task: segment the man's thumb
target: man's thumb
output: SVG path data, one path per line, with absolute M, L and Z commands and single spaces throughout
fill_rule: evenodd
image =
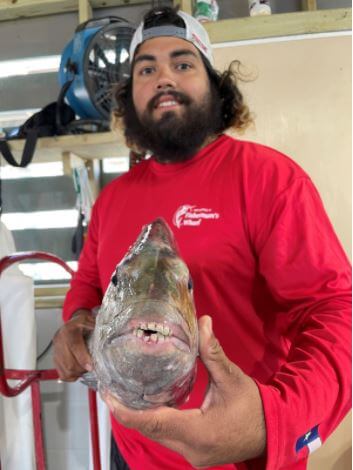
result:
M 226 356 L 219 342 L 213 333 L 211 316 L 204 316 L 199 319 L 199 351 L 201 360 L 205 365 L 211 377 L 213 382 L 222 382 L 228 377 L 235 373 L 236 366 Z

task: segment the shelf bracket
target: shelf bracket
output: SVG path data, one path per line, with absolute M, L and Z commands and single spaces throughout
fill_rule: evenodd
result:
M 173 3 L 174 7 L 179 6 L 181 11 L 182 11 L 191 15 L 193 15 L 193 0 L 173 0 Z
M 87 21 L 93 17 L 93 13 L 91 5 L 89 0 L 79 0 L 79 10 L 78 8 L 79 24 L 80 24 L 86 21 Z
M 302 0 L 302 10 L 309 11 L 313 11 L 317 10 L 317 0 Z
M 90 189 L 95 200 L 99 193 L 99 162 L 95 160 L 86 158 L 75 153 L 68 151 L 63 151 L 62 154 L 63 167 L 65 175 L 72 177 L 72 173 L 74 168 L 78 168 L 84 166 L 87 171 Z

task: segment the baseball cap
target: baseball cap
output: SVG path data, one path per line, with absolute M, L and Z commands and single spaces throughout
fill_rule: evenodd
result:
M 144 21 L 142 21 L 134 33 L 130 46 L 130 62 L 132 62 L 137 47 L 146 40 L 157 37 L 164 36 L 169 36 L 181 38 L 192 43 L 207 59 L 212 66 L 214 63 L 211 45 L 208 34 L 200 22 L 188 14 L 182 11 L 177 11 L 176 14 L 181 17 L 186 27 L 184 28 L 170 24 L 170 25 L 155 26 L 144 30 Z

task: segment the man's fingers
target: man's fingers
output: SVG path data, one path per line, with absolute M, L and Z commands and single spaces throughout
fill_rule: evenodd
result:
M 67 346 L 63 346 L 61 350 L 61 354 L 59 356 L 54 353 L 54 363 L 58 373 L 60 379 L 64 381 L 74 381 L 84 373 L 85 371 L 76 360 L 69 348 Z
M 93 369 L 92 364 L 92 359 L 90 354 L 88 350 L 86 342 L 84 338 L 81 334 L 77 333 L 73 341 L 71 350 L 74 357 L 77 362 L 81 367 L 85 371 L 90 371 Z
M 73 381 L 78 379 L 83 373 L 92 368 L 92 361 L 87 349 L 86 345 L 83 339 L 79 334 L 77 338 L 71 336 L 62 338 L 62 334 L 60 330 L 54 337 L 54 363 L 59 375 L 60 379 L 66 381 Z
M 170 418 L 173 411 L 171 408 L 163 407 L 159 408 L 156 410 L 134 410 L 126 407 L 117 399 L 107 391 L 102 391 L 101 395 L 104 400 L 115 417 L 126 427 L 131 428 L 135 428 L 146 435 L 157 437 L 159 434 L 163 434 L 165 430 L 161 423 L 165 420 L 167 423 Z
M 156 409 L 142 410 L 133 410 L 126 407 L 118 400 L 108 392 L 101 392 L 102 397 L 117 420 L 126 427 L 136 429 L 146 436 L 161 443 L 168 441 L 188 442 L 193 435 L 193 431 L 190 427 L 196 418 L 201 416 L 201 412 L 197 409 L 187 410 L 179 410 L 167 407 L 161 407 Z
M 87 315 L 86 311 L 81 312 L 80 310 L 79 314 L 73 316 L 71 321 L 74 323 L 74 327 L 70 333 L 67 338 L 70 343 L 70 348 L 74 357 L 83 370 L 90 371 L 92 370 L 92 361 L 91 356 L 88 350 L 87 344 L 85 338 L 91 334 L 95 327 L 95 317 L 90 313 Z
M 95 325 L 95 320 L 90 311 L 84 310 L 80 310 L 73 316 L 71 320 L 61 327 L 55 335 L 53 339 L 54 347 L 54 362 L 59 374 L 60 379 L 67 381 L 72 381 L 76 380 L 86 371 L 92 371 L 92 360 L 88 350 L 85 338 L 91 333 Z
M 157 408 L 159 409 L 138 411 L 129 409 L 123 405 L 114 397 L 107 392 L 102 394 L 102 397 L 106 402 L 115 418 L 119 421 L 126 427 L 130 427 L 136 429 L 147 437 L 176 452 L 182 455 L 194 466 L 200 466 L 200 459 L 199 455 L 206 455 L 210 445 L 209 439 L 212 429 L 206 434 L 199 431 L 208 427 L 205 417 L 200 409 L 181 410 L 165 407 Z

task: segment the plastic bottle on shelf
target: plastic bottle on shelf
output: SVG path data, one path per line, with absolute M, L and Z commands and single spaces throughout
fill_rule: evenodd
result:
M 268 0 L 248 0 L 250 16 L 270 15 L 271 14 L 271 10 L 270 1 Z
M 194 16 L 198 21 L 202 22 L 217 21 L 219 12 L 219 8 L 217 0 L 197 0 L 195 5 Z

